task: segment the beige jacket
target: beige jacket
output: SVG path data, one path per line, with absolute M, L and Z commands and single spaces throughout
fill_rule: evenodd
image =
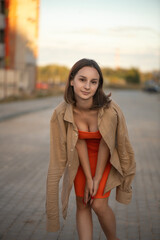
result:
M 47 231 L 52 231 L 50 232 L 58 231 L 60 227 L 59 218 L 59 181 L 64 173 L 61 196 L 63 217 L 66 218 L 69 197 L 73 184 L 74 179 L 79 165 L 79 160 L 76 148 L 75 148 L 78 137 L 78 130 L 73 119 L 73 110 L 72 105 L 63 102 L 55 109 L 50 121 L 50 160 L 47 179 L 46 205 L 47 223 Z M 129 139 L 128 132 L 124 116 L 120 108 L 116 102 L 112 100 L 109 108 L 100 108 L 98 114 L 98 127 L 102 136 L 109 148 L 111 156 L 110 161 L 112 165 L 111 169 L 105 188 L 104 193 L 116 187 L 116 200 L 127 205 L 131 200 L 132 196 L 132 190 L 131 183 L 135 174 L 136 164 L 135 165 L 134 153 Z

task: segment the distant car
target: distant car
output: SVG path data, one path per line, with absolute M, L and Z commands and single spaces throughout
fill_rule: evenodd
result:
M 45 90 L 49 89 L 49 87 L 47 83 L 36 83 L 36 89 L 41 89 Z
M 156 82 L 153 80 L 147 80 L 145 83 L 144 89 L 145 91 L 154 92 L 160 92 L 160 85 Z

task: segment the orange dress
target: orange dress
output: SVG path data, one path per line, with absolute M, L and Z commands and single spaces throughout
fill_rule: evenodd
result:
M 97 160 L 99 145 L 101 138 L 102 137 L 99 131 L 95 132 L 88 132 L 80 131 L 79 129 L 79 139 L 85 139 L 87 144 L 88 154 L 90 165 L 92 177 L 96 176 L 95 175 Z M 80 165 L 77 172 L 74 182 L 74 185 L 76 196 L 83 197 L 84 197 L 85 183 L 86 182 L 85 175 L 83 171 L 82 166 Z M 110 161 L 108 161 L 108 162 L 103 173 L 103 175 L 101 179 L 97 193 L 94 197 L 95 198 L 105 198 L 109 197 L 111 190 L 106 193 L 103 196 L 103 193 L 108 177 L 111 167 Z

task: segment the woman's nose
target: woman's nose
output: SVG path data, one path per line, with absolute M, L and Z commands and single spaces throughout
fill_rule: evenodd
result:
M 85 84 L 85 89 L 89 89 L 90 88 L 90 84 L 91 83 L 87 82 Z

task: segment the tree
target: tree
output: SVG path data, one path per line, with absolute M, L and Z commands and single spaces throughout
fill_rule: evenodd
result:
M 126 74 L 125 79 L 127 83 L 131 83 L 135 84 L 140 83 L 140 75 L 139 71 L 135 68 L 132 68 L 128 70 Z
M 50 65 L 42 66 L 38 67 L 38 81 L 42 82 L 57 83 L 65 82 L 66 81 L 68 76 L 69 70 L 66 66 L 61 66 L 54 64 L 55 65 Z

